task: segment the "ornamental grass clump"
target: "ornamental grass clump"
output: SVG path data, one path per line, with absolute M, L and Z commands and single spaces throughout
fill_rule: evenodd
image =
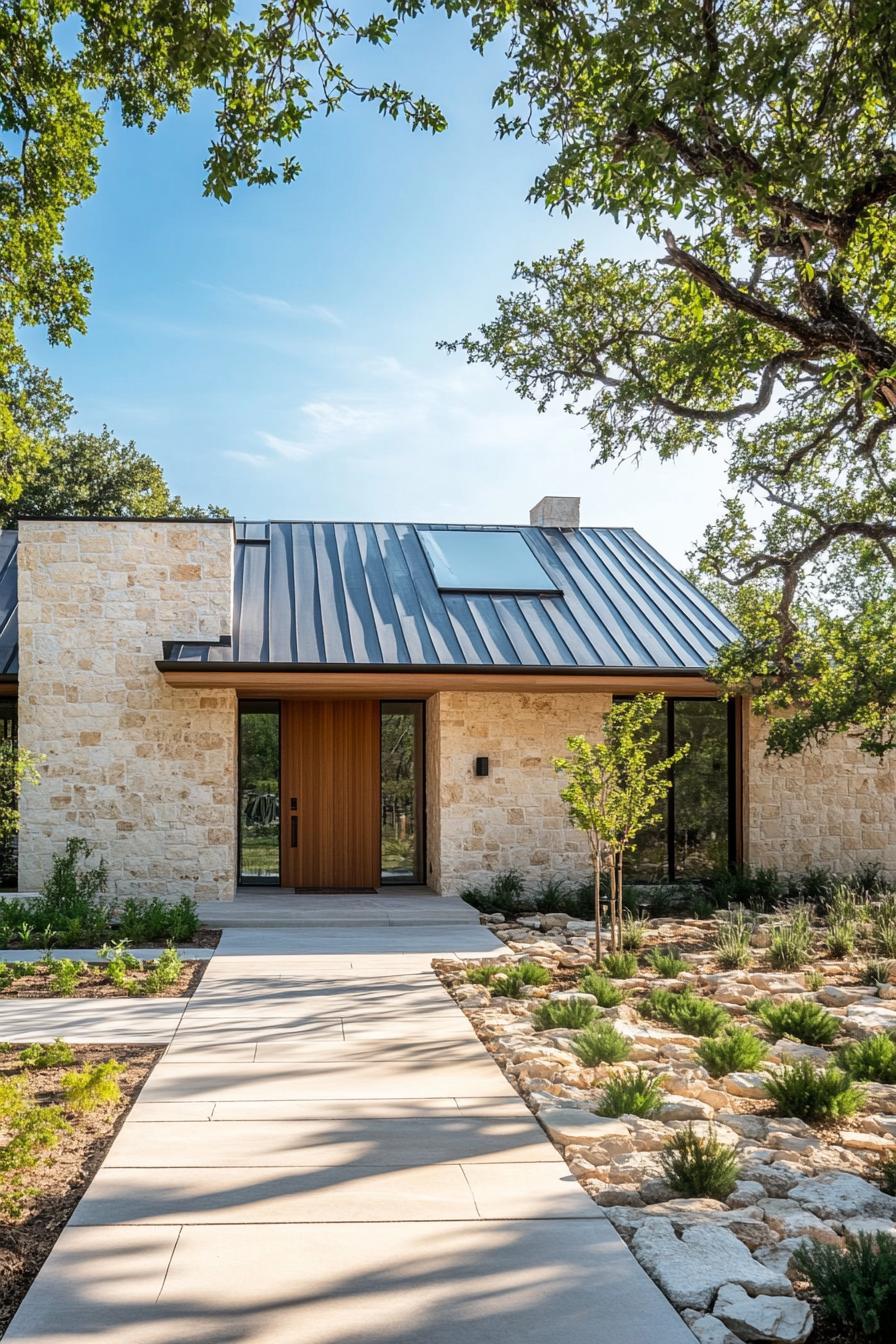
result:
M 626 1059 L 629 1053 L 629 1043 L 611 1023 L 604 1021 L 595 1021 L 578 1035 L 572 1043 L 572 1051 L 586 1067 L 595 1067 L 601 1064 L 614 1064 Z
M 501 967 L 490 986 L 494 995 L 517 999 L 522 998 L 526 989 L 530 987 L 541 987 L 550 984 L 552 976 L 549 970 L 537 963 L 529 961 L 522 961 L 514 965 Z
M 796 903 L 781 912 L 778 921 L 772 930 L 769 948 L 769 958 L 772 968 L 787 971 L 798 971 L 806 962 L 810 955 L 812 943 L 811 911 L 809 905 Z
M 852 955 L 855 949 L 856 937 L 856 928 L 855 924 L 839 921 L 829 921 L 825 941 L 827 955 L 835 959 L 842 959 Z
M 718 925 L 715 936 L 715 950 L 719 965 L 726 970 L 742 969 L 748 966 L 752 960 L 751 939 L 754 927 L 754 921 L 742 906 L 735 909 L 720 913 L 716 916 Z
M 838 1052 L 838 1064 L 853 1079 L 891 1085 L 896 1083 L 896 1040 L 892 1034 L 878 1033 L 847 1045 Z
M 504 968 L 499 964 L 489 962 L 469 967 L 466 971 L 466 979 L 470 983 L 489 987 L 495 978 Z
M 581 991 L 592 995 L 597 1001 L 597 1005 L 603 1009 L 615 1007 L 622 1003 L 625 997 L 624 992 L 614 985 L 607 975 L 590 970 L 582 975 L 579 980 L 579 987 Z
M 607 975 L 613 979 L 630 979 L 637 975 L 638 967 L 637 958 L 633 952 L 629 951 L 607 953 L 603 960 L 603 967 Z
M 633 1071 L 621 1072 L 608 1079 L 596 1110 L 599 1115 L 617 1118 L 624 1115 L 632 1115 L 646 1119 L 654 1118 L 664 1101 L 664 1091 L 660 1078 L 639 1067 Z
M 767 1054 L 767 1046 L 750 1028 L 731 1024 L 714 1037 L 707 1037 L 702 1040 L 696 1052 L 701 1063 L 714 1078 L 722 1077 L 730 1073 L 755 1070 Z
M 872 939 L 875 951 L 885 958 L 896 958 L 896 895 L 889 894 L 883 897 L 872 911 Z
M 847 1237 L 843 1246 L 811 1242 L 796 1250 L 793 1263 L 798 1273 L 809 1281 L 817 1297 L 822 1315 L 849 1336 L 871 1341 L 891 1340 L 893 1324 L 896 1319 L 896 1237 L 878 1232 Z
M 872 987 L 887 983 L 891 980 L 896 962 L 890 960 L 874 959 L 867 962 L 861 971 L 860 978 L 862 983 Z
M 642 947 L 646 933 L 650 928 L 650 920 L 633 914 L 629 911 L 624 911 L 621 930 L 621 939 L 622 949 L 637 952 Z
M 546 1031 L 552 1029 L 581 1029 L 590 1025 L 596 1017 L 597 1009 L 595 1005 L 583 999 L 571 999 L 567 1000 L 549 1000 L 539 1003 L 533 1012 L 532 1021 L 537 1031 Z
M 810 1121 L 832 1120 L 851 1116 L 857 1112 L 864 1100 L 864 1089 L 856 1085 L 842 1069 L 833 1064 L 823 1068 L 817 1068 L 808 1060 L 799 1060 L 767 1074 L 765 1081 L 768 1092 L 780 1115 Z
M 740 1164 L 731 1148 L 720 1142 L 712 1131 L 705 1137 L 700 1137 L 689 1124 L 667 1140 L 660 1155 L 660 1161 L 668 1184 L 680 1195 L 691 1198 L 708 1198 L 725 1201 L 731 1193 L 740 1175 Z
M 778 1038 L 785 1037 L 813 1046 L 829 1046 L 840 1030 L 838 1019 L 816 1002 L 809 1000 L 792 1000 L 780 1003 L 764 1000 L 753 1005 L 753 1010 L 762 1023 Z
M 647 961 L 660 977 L 669 979 L 676 978 L 687 969 L 688 963 L 679 956 L 676 948 L 667 948 L 663 949 L 655 948 L 647 955 Z
M 647 1015 L 670 1025 L 685 1034 L 703 1037 L 716 1035 L 732 1022 L 731 1015 L 722 1006 L 695 994 L 688 988 L 680 990 L 671 990 L 656 987 L 641 1002 L 641 1011 Z

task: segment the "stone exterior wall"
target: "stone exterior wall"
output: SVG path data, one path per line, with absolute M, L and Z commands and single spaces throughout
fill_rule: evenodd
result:
M 21 745 L 44 756 L 41 785 L 22 793 L 19 849 L 21 890 L 37 889 L 69 836 L 87 837 L 110 867 L 110 889 L 117 898 L 137 896 L 232 898 L 235 884 L 236 828 L 235 691 L 168 687 L 155 666 L 165 638 L 216 637 L 231 631 L 233 532 L 229 522 L 71 522 L 24 522 L 20 525 L 18 562 L 20 648 L 19 733 Z
M 786 874 L 798 873 L 812 866 L 824 866 L 846 875 L 862 862 L 881 862 L 890 878 L 896 878 L 896 761 L 886 756 L 881 762 L 860 751 L 856 734 L 840 734 L 822 747 L 811 747 L 798 757 L 782 759 L 765 756 L 766 729 L 763 722 L 747 712 L 745 728 L 745 856 L 752 866 L 771 866 Z
M 565 752 L 566 737 L 579 732 L 596 739 L 612 697 L 596 693 L 451 692 L 441 693 L 429 700 L 427 718 L 428 880 L 435 889 L 454 895 L 467 885 L 485 885 L 496 872 L 516 867 L 531 883 L 549 875 L 577 880 L 591 874 L 586 838 L 571 827 L 559 795 L 560 783 L 552 768 L 552 758 Z M 489 756 L 490 775 L 480 778 L 473 773 L 476 756 Z

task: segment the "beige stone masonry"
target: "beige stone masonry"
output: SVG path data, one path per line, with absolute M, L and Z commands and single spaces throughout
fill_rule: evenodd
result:
M 570 826 L 559 794 L 561 783 L 550 766 L 553 758 L 564 753 L 568 736 L 581 733 L 594 740 L 600 736 L 603 714 L 611 705 L 611 696 L 598 693 L 441 692 L 427 703 L 428 868 L 430 885 L 447 894 L 456 894 L 466 885 L 484 885 L 496 872 L 517 867 L 530 883 L 551 875 L 576 880 L 587 878 L 590 870 L 586 838 Z M 477 777 L 473 771 L 476 756 L 489 756 L 489 776 Z
M 890 877 L 896 877 L 896 762 L 887 757 L 880 761 L 860 751 L 858 734 L 839 734 L 821 747 L 810 747 L 799 756 L 783 759 L 765 756 L 766 726 L 762 720 L 747 714 L 745 828 L 748 860 L 752 866 L 769 866 L 791 875 L 813 866 L 824 866 L 846 875 L 863 862 L 880 862 Z
M 164 639 L 217 638 L 232 631 L 233 530 L 230 522 L 69 521 L 27 521 L 20 523 L 18 559 L 20 652 L 19 735 L 23 746 L 44 757 L 39 788 L 25 790 L 21 800 L 20 889 L 38 889 L 69 836 L 85 836 L 109 865 L 111 890 L 117 898 L 158 895 L 169 900 L 187 894 L 198 899 L 233 898 L 235 879 L 235 691 L 173 688 L 165 684 L 156 667 Z

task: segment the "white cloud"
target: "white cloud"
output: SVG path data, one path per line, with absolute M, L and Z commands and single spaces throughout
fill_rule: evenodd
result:
M 236 288 L 197 281 L 199 287 L 269 313 L 291 318 L 311 319 L 329 326 L 339 327 L 343 325 L 342 319 L 331 309 L 325 305 L 317 303 L 298 304 L 280 297 L 252 291 L 244 291 Z
M 272 461 L 270 457 L 264 454 L 238 450 L 225 450 L 223 455 L 232 460 L 239 462 L 257 469 L 264 468 L 270 465 Z
M 258 438 L 277 456 L 294 460 L 308 457 L 312 455 L 313 451 L 307 444 L 268 433 L 264 431 L 256 431 Z

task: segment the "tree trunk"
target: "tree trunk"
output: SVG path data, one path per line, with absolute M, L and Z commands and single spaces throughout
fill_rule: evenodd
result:
M 595 945 L 595 962 L 598 967 L 602 964 L 601 912 L 600 897 L 601 869 L 601 862 L 600 855 L 596 854 L 593 860 L 594 884 Z
M 616 863 L 615 856 L 611 850 L 609 868 L 610 891 L 609 895 L 610 917 L 610 947 L 613 952 L 618 950 L 617 942 L 616 897 Z
M 624 910 L 623 905 L 623 884 L 622 880 L 623 868 L 623 853 L 621 849 L 615 857 L 616 867 L 616 886 L 618 910 L 619 949 L 621 952 L 623 946 L 622 941 L 623 919 Z

